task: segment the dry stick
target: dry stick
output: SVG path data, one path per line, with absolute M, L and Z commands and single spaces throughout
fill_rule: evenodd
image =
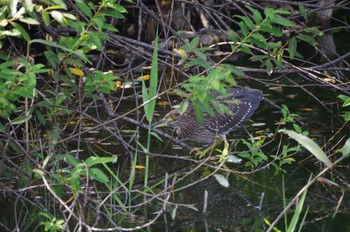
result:
M 272 231 L 274 227 L 277 223 L 282 217 L 297 200 L 303 193 L 309 187 L 315 182 L 316 182 L 319 177 L 320 177 L 329 170 L 333 168 L 333 167 L 344 159 L 348 157 L 346 156 L 342 156 L 342 157 L 335 161 L 334 163 L 323 170 L 309 182 L 304 186 L 290 202 L 277 217 L 274 221 L 270 226 L 266 232 L 268 232 Z

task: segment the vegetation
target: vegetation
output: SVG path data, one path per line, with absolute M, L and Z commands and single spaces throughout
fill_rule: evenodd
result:
M 0 225 L 1 231 L 125 231 L 142 230 L 155 231 L 172 226 L 168 220 L 177 220 L 177 229 L 186 224 L 187 230 L 201 231 L 200 225 L 205 224 L 206 228 L 220 224 L 222 230 L 231 230 L 241 224 L 254 231 L 299 231 L 316 217 L 333 218 L 346 213 L 342 212 L 350 185 L 344 175 L 350 152 L 349 123 L 350 118 L 349 43 L 333 43 L 342 34 L 349 33 L 348 3 L 329 1 L 310 1 L 306 2 L 246 1 L 207 3 L 203 1 L 67 1 L 57 0 L 35 1 L 30 0 L 20 1 L 10 0 L 0 2 L 0 147 L 2 151 L 0 164 L 1 216 Z M 216 164 L 212 157 L 223 152 L 220 145 L 206 158 L 199 160 L 189 154 L 195 144 L 177 139 L 166 131 L 152 128 L 152 124 L 177 104 L 183 111 L 189 104 L 193 104 L 198 121 L 203 123 L 205 114 L 213 115 L 217 112 L 230 114 L 230 110 L 216 100 L 209 92 L 225 95 L 226 89 L 236 85 L 248 86 L 264 90 L 266 100 L 248 128 L 249 134 L 238 128 L 230 141 L 230 152 L 226 163 Z M 259 213 L 256 223 L 251 219 L 235 223 L 228 214 L 241 196 L 242 221 L 248 210 Z M 321 199 L 328 199 L 332 204 L 322 216 L 316 214 L 320 206 Z M 217 221 L 193 222 L 193 215 Z M 295 175 L 294 168 L 300 173 L 297 185 L 290 177 Z M 241 193 L 232 197 L 233 186 Z M 269 203 L 279 204 L 277 208 L 270 208 Z M 217 214 L 209 207 L 219 207 Z M 248 208 L 247 201 L 253 205 L 254 209 Z

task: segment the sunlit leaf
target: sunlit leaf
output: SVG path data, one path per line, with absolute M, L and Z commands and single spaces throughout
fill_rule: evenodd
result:
M 339 98 L 344 101 L 342 105 L 342 107 L 346 107 L 350 105 L 350 97 L 349 97 L 345 95 L 338 95 L 338 99 Z
M 273 72 L 273 64 L 269 61 L 266 62 L 267 73 L 270 77 Z
M 187 99 L 183 100 L 180 104 L 179 108 L 179 112 L 185 112 L 189 105 L 189 101 L 190 100 Z
M 138 77 L 135 79 L 139 81 L 140 79 L 140 81 L 143 80 L 149 80 L 150 79 L 150 75 L 143 75 Z
M 76 68 L 69 68 L 70 71 L 75 75 L 80 76 L 84 76 L 84 72 L 80 69 Z
M 24 123 L 31 119 L 33 117 L 30 115 L 22 115 L 24 116 L 19 116 L 11 121 L 12 124 L 15 125 Z
M 51 16 L 59 23 L 63 26 L 67 25 L 66 24 L 66 20 L 62 13 L 59 11 L 54 10 L 52 11 L 51 12 Z
M 49 15 L 47 11 L 43 11 L 41 15 L 44 23 L 47 27 L 50 23 L 50 19 Z
M 241 159 L 236 156 L 232 155 L 228 155 L 227 158 L 226 162 L 233 163 L 241 163 L 242 159 Z
M 350 138 L 348 138 L 343 148 L 342 149 L 342 154 L 343 156 L 347 156 L 350 155 Z
M 309 138 L 303 135 L 290 130 L 288 130 L 282 129 L 278 131 L 286 134 L 295 140 L 308 150 L 311 153 L 319 160 L 325 164 L 326 166 L 330 167 L 332 164 L 327 156 L 315 142 Z
M 145 166 L 141 165 L 135 165 L 135 169 L 145 169 Z
M 214 176 L 218 183 L 224 187 L 227 187 L 225 188 L 229 187 L 229 183 L 226 177 L 220 174 L 215 174 Z
M 38 20 L 31 18 L 21 18 L 18 20 L 27 24 L 34 25 L 40 25 L 40 22 Z
M 100 157 L 92 156 L 87 159 L 86 160 L 85 162 L 88 167 L 90 167 L 97 164 L 114 163 L 117 161 L 117 156 L 113 157 Z
M 17 8 L 18 0 L 9 0 L 8 3 L 10 10 L 12 18 L 13 17 L 14 17 L 17 12 Z
M 34 8 L 34 4 L 33 4 L 32 0 L 24 0 L 23 3 L 24 8 L 25 7 L 28 12 L 32 12 Z

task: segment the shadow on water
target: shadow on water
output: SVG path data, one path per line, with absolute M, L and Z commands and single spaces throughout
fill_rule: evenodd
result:
M 252 229 L 251 224 L 251 220 L 255 220 L 261 226 L 262 221 L 259 217 L 259 211 L 257 206 L 243 195 L 241 191 L 232 187 L 226 188 L 217 183 L 213 176 L 207 180 L 201 182 L 187 189 L 176 195 L 175 200 L 177 203 L 176 212 L 172 211 L 167 212 L 163 222 L 161 221 L 150 227 L 156 231 L 187 231 L 191 228 L 196 231 L 211 231 L 212 229 L 219 228 L 231 231 L 239 229 Z M 172 218 L 176 214 L 174 221 Z

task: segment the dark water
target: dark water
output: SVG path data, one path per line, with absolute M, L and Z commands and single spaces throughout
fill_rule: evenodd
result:
M 310 153 L 302 150 L 292 157 L 297 161 L 289 165 L 284 166 L 285 174 L 280 173 L 275 176 L 275 168 L 265 163 L 258 167 L 258 171 L 245 175 L 231 173 L 228 178 L 230 182 L 230 187 L 226 188 L 217 183 L 214 177 L 210 177 L 202 182 L 175 195 L 174 202 L 179 203 L 194 204 L 198 211 L 184 207 L 179 207 L 174 220 L 170 217 L 173 211 L 169 211 L 164 218 L 150 228 L 156 231 L 265 231 L 268 227 L 264 222 L 264 218 L 271 222 L 281 213 L 284 207 L 283 201 L 284 197 L 288 203 L 307 183 L 310 176 L 318 174 L 322 169 Z M 338 187 L 320 182 L 316 182 L 309 188 L 301 216 L 298 225 L 299 225 L 307 207 L 308 211 L 302 231 L 348 231 L 350 220 L 344 221 L 344 218 L 350 218 L 349 201 L 349 189 L 346 185 L 349 178 L 348 159 L 330 175 L 326 174 L 325 178 L 333 180 L 339 185 Z M 287 104 L 291 112 L 299 114 L 298 123 L 304 130 L 309 131 L 309 136 L 319 144 L 324 144 L 342 124 L 340 120 L 336 119 L 324 108 L 315 103 L 315 99 L 296 88 L 283 87 L 283 92 L 274 92 L 265 87 L 266 97 L 278 105 Z M 282 116 L 266 101 L 252 118 L 255 123 L 263 122 L 266 124 L 260 128 L 255 128 L 247 124 L 247 130 L 256 135 L 259 130 L 264 130 L 265 135 L 269 131 L 273 133 L 276 128 L 275 124 Z M 262 148 L 263 152 L 268 156 L 276 154 L 280 139 L 265 139 L 270 143 Z M 196 181 L 200 178 L 214 170 L 204 166 L 188 177 L 184 184 Z M 229 169 L 250 172 L 250 167 L 244 167 L 245 159 L 242 164 L 229 165 Z M 230 134 L 229 139 L 248 138 L 244 131 L 238 131 Z M 336 94 L 332 95 L 322 96 L 322 91 L 312 90 L 322 100 L 336 99 Z M 174 156 L 188 155 L 188 151 L 169 149 L 169 153 L 173 152 Z M 283 217 L 275 227 L 285 232 L 285 225 Z M 332 147 L 339 139 L 347 135 L 342 132 L 336 136 L 335 141 L 328 143 Z M 287 213 L 288 222 L 292 218 L 295 207 L 294 205 Z M 295 145 L 294 141 L 283 140 L 283 144 Z M 207 212 L 203 212 L 203 207 L 207 195 Z M 340 206 L 333 219 L 337 204 L 342 200 Z M 334 115 L 338 114 L 338 108 L 334 107 Z M 293 95 L 292 99 L 285 98 L 286 95 Z M 343 139 L 339 147 L 346 143 Z M 170 161 L 176 165 L 176 160 Z M 171 170 L 177 169 L 172 166 Z

